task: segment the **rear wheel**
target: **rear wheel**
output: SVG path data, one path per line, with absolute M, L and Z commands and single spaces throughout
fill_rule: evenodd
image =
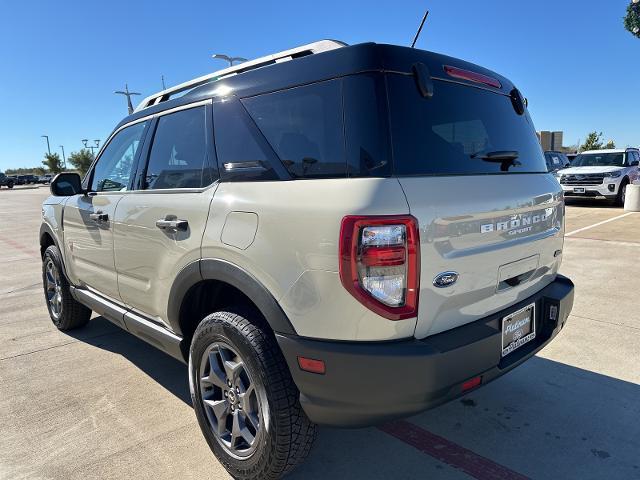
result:
M 91 314 L 91 310 L 74 299 L 71 294 L 70 290 L 70 286 L 63 273 L 61 257 L 57 247 L 53 245 L 46 249 L 43 259 L 42 274 L 45 299 L 51 320 L 58 329 L 62 331 L 70 330 L 84 326 L 89 321 Z
M 306 416 L 299 403 L 299 393 L 292 379 L 285 361 L 272 333 L 262 326 L 258 314 L 235 309 L 219 312 L 207 316 L 198 327 L 192 341 L 189 359 L 189 370 L 193 404 L 200 427 L 211 449 L 219 460 L 235 479 L 278 479 L 304 460 L 308 454 L 316 434 L 316 427 Z M 248 319 L 259 320 L 254 323 Z

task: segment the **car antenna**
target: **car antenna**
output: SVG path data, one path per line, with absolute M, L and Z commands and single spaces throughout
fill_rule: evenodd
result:
M 415 36 L 411 45 L 411 48 L 415 48 L 414 47 L 423 27 L 424 24 L 429 14 L 429 11 L 427 10 L 424 15 L 421 22 L 417 32 Z

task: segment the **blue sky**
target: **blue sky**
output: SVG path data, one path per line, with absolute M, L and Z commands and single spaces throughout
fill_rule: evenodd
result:
M 248 1 L 223 2 L 183 0 L 179 2 L 120 0 L 106 2 L 39 1 L 0 2 L 0 171 L 10 167 L 39 165 L 47 146 L 41 134 L 49 134 L 52 150 L 60 152 L 59 145 L 64 145 L 67 154 L 82 147 L 81 138 L 104 139 L 126 112 L 125 99 L 112 93 L 128 82 L 130 88 L 147 95 L 161 89 L 161 74 L 170 86 L 225 66 L 209 57 L 213 52 L 226 52 L 249 59 L 323 38 L 336 38 L 352 44 L 368 41 L 409 45 L 425 7 L 432 11 L 417 46 L 468 60 L 495 70 L 511 79 L 530 100 L 530 111 L 538 130 L 565 130 L 565 145 L 574 143 L 593 130 L 603 131 L 606 139 L 614 139 L 619 146 L 640 145 L 640 41 L 623 29 L 622 20 L 628 1 L 563 0 L 526 2 L 501 0 L 479 2 L 451 0 L 381 2 L 363 1 L 282 2 Z

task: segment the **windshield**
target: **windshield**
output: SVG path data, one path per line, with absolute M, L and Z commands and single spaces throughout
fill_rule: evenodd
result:
M 412 76 L 388 75 L 388 82 L 394 166 L 394 172 L 398 175 L 464 175 L 526 173 L 546 173 L 548 168 L 528 114 L 518 115 L 513 106 L 510 97 L 484 89 L 461 85 L 453 82 L 434 81 L 434 97 L 426 99 L 420 95 Z
M 621 167 L 625 165 L 624 157 L 624 153 L 591 153 L 578 155 L 572 163 L 571 166 L 581 167 L 588 166 L 604 166 Z

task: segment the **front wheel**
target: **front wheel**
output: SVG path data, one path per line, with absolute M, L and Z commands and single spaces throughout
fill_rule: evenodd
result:
M 205 318 L 197 328 L 191 344 L 189 359 L 190 382 L 193 404 L 200 427 L 210 447 L 218 459 L 234 478 L 243 480 L 276 479 L 287 473 L 307 457 L 316 434 L 316 427 L 306 416 L 299 402 L 299 393 L 292 379 L 285 360 L 272 333 L 260 325 L 259 316 L 253 313 L 238 313 L 241 309 L 229 309 L 229 311 L 217 312 Z
M 43 257 L 42 274 L 45 299 L 51 320 L 59 330 L 65 331 L 81 327 L 87 324 L 90 319 L 91 313 L 90 309 L 76 301 L 71 294 L 70 290 L 70 286 L 63 272 L 62 262 L 59 250 L 55 245 L 47 247 Z
M 624 206 L 624 204 L 626 196 L 627 187 L 629 183 L 629 182 L 625 180 L 624 179 L 619 187 L 618 192 L 615 203 L 619 206 Z
M 7 185 L 8 188 L 11 189 L 14 187 L 14 183 L 12 182 L 8 182 Z

